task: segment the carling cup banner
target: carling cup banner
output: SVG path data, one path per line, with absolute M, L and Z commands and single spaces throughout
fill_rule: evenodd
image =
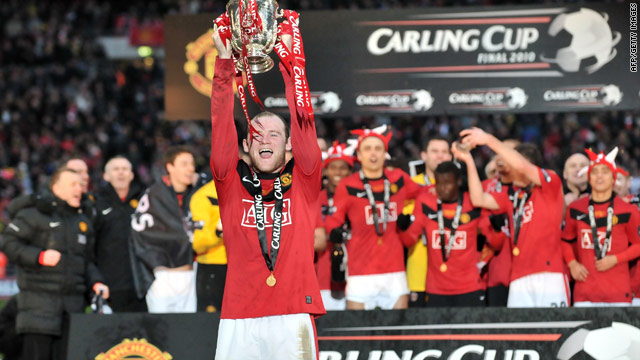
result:
M 349 116 L 363 114 L 434 114 L 453 113 L 585 111 L 640 108 L 640 77 L 638 73 L 638 55 L 637 2 L 545 6 L 462 8 L 423 8 L 377 11 L 309 11 L 301 13 L 300 22 L 307 58 L 307 72 L 315 113 L 320 116 Z M 209 99 L 216 54 L 211 38 L 212 21 L 217 14 L 201 14 L 188 16 L 168 16 L 165 25 L 166 65 L 165 103 L 167 119 L 208 119 L 210 110 Z M 255 77 L 258 95 L 268 110 L 278 113 L 288 113 L 281 76 L 277 68 Z

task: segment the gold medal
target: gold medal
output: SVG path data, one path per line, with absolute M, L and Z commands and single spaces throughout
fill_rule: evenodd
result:
M 447 266 L 444 262 L 440 267 L 440 271 L 444 273 L 445 272 L 446 272 L 448 267 Z
M 275 286 L 276 282 L 276 279 L 273 273 L 271 273 L 266 280 L 266 284 L 270 287 L 271 287 Z
M 519 248 L 517 247 L 515 247 L 512 252 L 513 255 L 515 256 L 519 256 L 520 252 Z
M 377 243 L 378 245 L 382 245 L 383 240 L 382 237 L 378 237 Z

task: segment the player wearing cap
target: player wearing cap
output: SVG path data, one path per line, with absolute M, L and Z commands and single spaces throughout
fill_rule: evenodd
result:
M 576 282 L 574 292 L 574 306 L 628 306 L 632 301 L 632 295 L 628 262 L 640 256 L 640 236 L 638 232 L 640 224 L 640 213 L 637 207 L 624 201 L 613 192 L 616 176 L 622 171 L 616 167 L 615 159 L 618 149 L 614 148 L 606 157 L 601 151 L 598 155 L 586 149 L 590 162 L 586 171 L 591 189 L 590 195 L 579 199 L 570 204 L 565 215 L 565 225 L 562 235 L 563 241 L 563 253 L 572 275 Z

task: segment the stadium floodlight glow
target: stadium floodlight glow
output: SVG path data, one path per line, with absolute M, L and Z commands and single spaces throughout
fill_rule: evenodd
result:
M 146 57 L 150 56 L 153 54 L 153 50 L 151 47 L 147 46 L 139 46 L 137 50 L 138 55 L 143 58 Z

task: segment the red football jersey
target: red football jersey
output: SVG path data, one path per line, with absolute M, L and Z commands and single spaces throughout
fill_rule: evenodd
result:
M 328 242 L 326 247 L 324 251 L 318 253 L 318 257 L 316 265 L 317 276 L 319 285 L 321 290 L 327 290 L 331 289 L 331 253 L 333 249 L 332 243 Z M 323 189 L 319 196 L 319 205 L 318 205 L 321 209 L 321 213 L 324 219 L 326 212 L 331 210 L 328 209 L 328 204 L 327 189 Z
M 636 260 L 635 264 L 631 267 L 631 280 L 630 278 L 631 285 L 631 289 L 634 298 L 640 298 L 640 261 Z
M 597 271 L 595 267 L 595 252 L 588 208 L 589 204 L 589 197 L 580 198 L 569 205 L 565 217 L 565 225 L 562 235 L 563 240 L 572 243 L 576 241 L 577 261 L 583 264 L 589 273 L 584 282 L 576 281 L 574 291 L 574 301 L 607 302 L 631 302 L 632 298 L 629 265 L 628 261 L 640 255 L 640 236 L 638 232 L 640 224 L 640 214 L 637 207 L 627 203 L 615 195 L 613 208 L 614 212 L 611 241 L 607 249 L 606 255 L 616 255 L 619 263 L 611 269 L 604 272 Z M 607 216 L 609 201 L 602 203 L 594 203 L 594 213 L 596 221 L 598 240 L 603 247 L 606 238 Z
M 509 286 L 510 282 L 511 268 L 511 259 L 512 255 L 511 250 L 511 237 L 506 237 L 496 255 L 492 257 L 489 263 L 487 285 L 488 287 L 492 287 L 500 285 Z M 502 184 L 499 179 L 488 179 L 482 182 L 485 193 L 500 193 L 505 192 L 512 197 L 513 191 L 512 184 Z M 496 214 L 503 213 L 502 209 L 497 211 L 492 211 L 491 213 Z M 493 235 L 486 234 L 487 238 L 488 237 Z
M 348 217 L 351 227 L 351 239 L 347 241 L 346 245 L 348 257 L 348 275 L 366 275 L 405 271 L 403 246 L 396 230 L 396 224 L 397 216 L 401 214 L 406 199 L 414 199 L 423 188 L 411 180 L 407 173 L 397 170 L 384 170 L 384 174 L 390 183 L 389 216 L 385 233 L 380 238 L 375 232 L 371 206 L 358 172 L 342 179 L 337 188 L 334 197 L 336 212 L 326 220 L 328 232 L 343 224 Z M 369 180 L 376 203 L 373 211 L 377 212 L 381 227 L 384 208 L 384 180 L 382 179 Z
M 561 245 L 561 228 L 564 204 L 561 179 L 552 171 L 539 168 L 540 186 L 534 186 L 526 202 L 521 222 L 521 227 L 517 241 L 518 255 L 512 257 L 511 281 L 532 274 L 544 272 L 564 273 L 564 266 Z M 500 210 L 507 213 L 512 220 L 515 209 L 507 191 L 499 193 L 490 193 L 496 200 L 500 207 Z M 514 224 L 510 220 L 510 233 L 512 237 L 511 244 L 513 249 Z
M 427 238 L 428 268 L 426 282 L 426 292 L 431 294 L 450 295 L 462 294 L 484 289 L 486 284 L 481 280 L 477 263 L 479 259 L 477 244 L 478 227 L 482 216 L 487 215 L 478 208 L 473 208 L 468 193 L 464 193 L 463 201 L 459 223 L 447 262 L 443 262 L 442 246 L 437 217 L 437 197 L 429 192 L 422 192 L 417 199 L 413 214 L 415 219 L 409 229 L 401 235 L 403 241 L 408 242 L 415 241 L 424 230 Z M 442 202 L 442 209 L 445 231 L 444 247 L 449 241 L 452 223 L 457 207 L 457 201 L 450 203 Z M 446 270 L 442 271 L 445 263 Z
M 320 191 L 322 166 L 320 150 L 317 146 L 315 127 L 311 126 L 302 127 L 294 109 L 290 104 L 292 150 L 295 163 L 290 172 L 279 174 L 283 187 L 290 186 L 284 194 L 280 246 L 274 271 L 277 282 L 273 288 L 267 285 L 266 280 L 270 273 L 263 257 L 257 234 L 254 198 L 243 185 L 243 181 L 251 182 L 251 174 L 241 177 L 238 171 L 240 167 L 236 131 L 233 115 L 233 61 L 217 58 L 212 91 L 212 136 L 211 167 L 218 192 L 221 217 L 225 233 L 228 267 L 221 318 L 234 319 L 301 313 L 307 313 L 316 315 L 325 313 L 314 268 L 314 231 L 317 213 L 317 199 Z M 265 201 L 267 243 L 271 243 L 273 225 L 274 201 Z M 280 69 L 284 77 L 288 102 L 293 105 L 293 82 L 281 63 Z M 275 176 L 260 175 L 263 192 L 272 190 Z

